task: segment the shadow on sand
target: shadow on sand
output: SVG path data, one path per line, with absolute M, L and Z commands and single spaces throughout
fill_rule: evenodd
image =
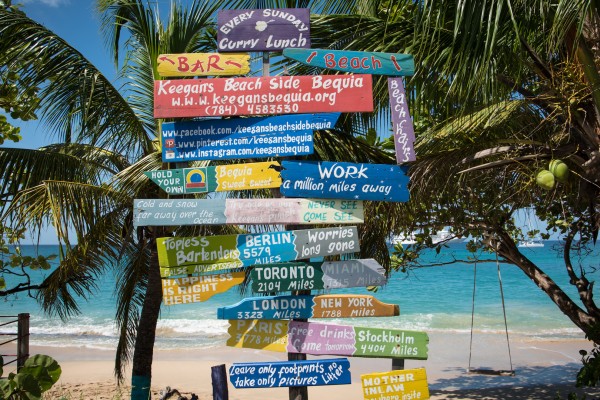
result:
M 487 374 L 479 374 L 469 373 L 459 368 L 449 368 L 444 371 L 461 375 L 446 379 L 442 378 L 429 384 L 431 396 L 442 396 L 447 399 L 462 399 L 471 398 L 481 400 L 546 400 L 561 399 L 566 400 L 569 393 L 576 393 L 582 398 L 583 393 L 587 395 L 586 400 L 600 400 L 600 388 L 587 388 L 583 390 L 575 387 L 575 378 L 582 364 L 572 363 L 566 365 L 554 366 L 526 367 L 515 369 L 515 376 L 502 376 Z

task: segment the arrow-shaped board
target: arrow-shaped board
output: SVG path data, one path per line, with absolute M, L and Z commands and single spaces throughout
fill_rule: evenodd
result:
M 407 162 L 416 160 L 416 155 L 414 149 L 414 145 L 415 137 L 413 123 L 410 115 L 403 82 L 401 78 L 388 78 L 388 86 L 392 124 L 395 147 L 395 151 L 397 163 Z
M 235 388 L 261 388 L 307 386 L 351 384 L 350 364 L 348 359 L 338 359 L 309 360 L 249 363 L 234 363 L 229 370 L 229 380 Z
M 214 76 L 237 75 L 246 75 L 250 70 L 249 61 L 250 55 L 247 53 L 230 53 L 226 54 L 216 53 L 184 53 L 180 54 L 163 54 L 159 55 L 158 60 L 157 70 L 160 75 L 164 77 L 179 76 Z
M 357 227 L 343 227 L 258 233 L 253 234 L 225 235 L 194 237 L 166 237 L 157 239 L 157 248 L 160 267 L 175 267 L 204 265 L 209 266 L 218 263 L 232 263 L 241 262 L 241 266 L 247 267 L 253 265 L 289 261 L 300 259 L 360 252 Z
M 175 162 L 182 161 L 263 158 L 292 156 L 312 154 L 314 149 L 313 142 L 313 131 L 317 130 L 332 129 L 340 115 L 339 113 L 321 113 L 313 114 L 280 115 L 261 117 L 218 119 L 211 119 L 199 121 L 179 121 L 162 124 L 162 158 L 164 162 Z
M 284 292 L 298 290 L 311 290 L 345 288 L 353 287 L 382 286 L 387 282 L 384 269 L 375 259 L 357 259 L 326 262 L 313 262 L 309 263 L 297 262 L 257 265 L 252 268 L 250 275 L 252 282 L 251 288 L 254 293 L 261 293 Z
M 300 353 L 314 355 L 337 355 L 359 357 L 397 358 L 408 359 L 428 359 L 428 335 L 424 332 L 328 324 L 310 322 L 279 320 L 230 320 L 230 327 L 228 331 L 230 337 L 227 341 L 227 345 L 232 347 L 261 349 L 281 352 Z
M 236 272 L 213 275 L 186 277 L 175 279 L 162 279 L 163 301 L 165 305 L 170 305 L 192 303 L 205 301 L 216 294 L 225 292 L 234 286 L 241 284 L 245 278 L 245 272 Z
M 247 225 L 268 224 L 355 224 L 364 222 L 363 201 L 349 200 L 291 199 L 280 198 L 260 199 L 228 199 L 134 199 L 134 226 L 210 225 L 237 224 Z
M 396 165 L 336 162 L 292 161 L 283 161 L 281 176 L 283 180 L 280 192 L 286 197 L 304 197 L 350 199 L 402 202 L 408 201 L 409 195 L 407 187 L 409 180 L 406 174 L 407 168 Z
M 396 399 L 418 399 L 425 400 L 430 398 L 426 374 L 426 370 L 422 367 L 417 369 L 403 370 L 397 370 L 385 372 L 365 374 L 361 375 L 361 379 L 364 398 L 366 400 L 380 400 L 393 398 Z
M 258 163 L 237 164 L 206 167 L 197 167 L 178 169 L 151 171 L 143 173 L 168 194 L 204 193 L 218 191 L 247 190 L 280 187 L 281 179 L 279 172 L 280 166 L 279 162 L 262 162 Z
M 338 71 L 356 73 L 363 73 L 375 75 L 400 76 L 414 75 L 414 63 L 413 56 L 406 54 L 353 51 L 339 50 L 317 49 L 290 49 L 283 49 L 283 55 L 287 58 L 294 60 L 309 66 L 324 68 Z
M 284 319 L 333 318 L 376 317 L 399 316 L 399 305 L 383 303 L 370 295 L 357 295 L 345 294 L 343 295 L 309 295 L 287 296 L 270 296 L 246 298 L 231 306 L 217 308 L 217 318 L 233 320 L 238 319 Z

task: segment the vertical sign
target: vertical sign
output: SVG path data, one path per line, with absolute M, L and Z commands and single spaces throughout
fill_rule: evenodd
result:
M 413 124 L 409 112 L 405 91 L 403 84 L 402 78 L 398 77 L 396 78 L 388 78 L 388 86 L 390 101 L 390 105 L 394 137 L 396 159 L 399 164 L 404 162 L 415 161 L 416 157 L 414 150 L 414 144 L 415 138 Z
M 278 51 L 288 48 L 310 48 L 310 10 L 306 8 L 292 8 L 270 9 L 223 10 L 219 10 L 217 18 L 217 43 L 219 52 L 256 51 Z

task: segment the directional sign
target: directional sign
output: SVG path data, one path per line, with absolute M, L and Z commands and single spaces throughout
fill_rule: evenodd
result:
M 143 173 L 167 193 L 173 194 L 204 193 L 208 192 L 259 189 L 280 187 L 281 179 L 279 172 L 280 166 L 279 162 L 262 162 L 258 163 L 237 164 L 208 167 L 197 167 L 167 170 L 149 171 Z
M 333 128 L 340 115 L 339 113 L 323 113 L 321 114 L 304 114 L 263 117 L 216 119 L 200 121 L 186 121 L 166 123 L 162 123 L 162 157 L 164 162 L 256 158 L 279 157 L 312 154 L 314 149 L 313 142 L 313 131 Z
M 348 75 L 275 76 L 271 77 L 194 79 L 162 80 L 154 81 L 154 118 L 160 118 L 280 114 L 291 114 L 321 112 L 373 112 L 372 76 L 362 74 Z
M 252 292 L 257 293 L 282 292 L 298 290 L 311 290 L 375 286 L 383 286 L 387 281 L 384 268 L 373 259 L 359 259 L 357 260 L 350 260 L 327 262 L 295 263 L 287 263 L 256 265 L 252 269 L 250 276 L 252 280 Z
M 388 87 L 390 102 L 390 106 L 394 136 L 396 159 L 398 163 L 408 162 L 416 160 L 414 145 L 415 138 L 414 129 L 408 106 L 403 83 L 402 78 L 388 78 Z
M 364 398 L 366 400 L 410 399 L 429 399 L 430 397 L 427 381 L 426 371 L 423 367 L 418 369 L 402 370 L 397 370 L 386 372 L 365 374 L 361 375 L 361 379 Z
M 299 353 L 314 355 L 340 355 L 344 356 L 413 359 L 427 359 L 428 353 L 427 347 L 429 339 L 425 332 L 408 331 L 393 329 L 373 328 L 297 321 L 279 320 L 230 320 L 230 326 L 228 330 L 230 337 L 227 341 L 227 345 L 233 347 L 261 349 L 280 352 Z
M 197 265 L 189 265 L 178 267 L 160 267 L 160 273 L 162 278 L 165 278 L 183 275 L 199 275 L 215 273 L 241 269 L 245 267 L 241 260 L 232 260 L 234 261 Z
M 245 278 L 245 272 L 237 272 L 214 275 L 186 277 L 175 279 L 162 279 L 163 301 L 165 305 L 183 304 L 204 301 L 216 294 L 225 292 L 234 286 L 241 284 Z
M 283 181 L 280 192 L 287 197 L 303 197 L 353 199 L 398 202 L 405 202 L 409 200 L 408 183 L 409 179 L 406 175 L 407 167 L 401 167 L 397 165 L 333 162 L 323 161 L 319 162 L 313 161 L 283 161 L 281 175 Z
M 267 363 L 263 362 L 255 363 L 234 363 L 229 370 L 229 380 L 235 388 L 258 388 L 329 385 L 351 384 L 350 362 L 344 358 L 342 359 L 303 360 L 295 361 L 283 361 Z
M 280 198 L 259 199 L 134 199 L 134 226 L 208 225 L 237 224 L 355 224 L 364 222 L 363 201 L 349 200 L 289 199 Z
M 374 317 L 399 316 L 399 306 L 394 304 L 386 304 L 369 295 L 358 295 L 345 294 L 341 295 L 309 295 L 287 296 L 270 296 L 246 298 L 231 306 L 217 308 L 217 319 L 282 319 L 335 318 Z
M 307 258 L 352 253 L 360 251 L 357 228 L 353 227 L 343 227 L 287 231 L 232 235 L 224 235 L 197 237 L 166 237 L 157 239 L 157 248 L 160 267 L 172 267 L 206 265 L 218 263 L 228 263 L 241 262 L 244 267 L 253 265 L 288 261 Z
M 414 74 L 414 61 L 412 56 L 407 54 L 402 54 L 370 52 L 338 50 L 316 49 L 297 49 L 289 48 L 283 50 L 283 55 L 288 58 L 310 66 L 345 72 L 372 74 L 372 75 L 405 76 Z
M 179 76 L 213 76 L 236 75 L 246 75 L 250 70 L 249 61 L 250 55 L 246 53 L 242 54 L 231 53 L 227 54 L 211 53 L 192 53 L 190 54 L 163 54 L 159 55 L 158 60 L 157 70 L 160 75 L 164 77 Z
M 276 51 L 288 48 L 310 48 L 310 10 L 306 8 L 293 8 L 267 9 L 223 10 L 219 10 L 217 17 L 217 44 L 219 52 L 238 51 Z

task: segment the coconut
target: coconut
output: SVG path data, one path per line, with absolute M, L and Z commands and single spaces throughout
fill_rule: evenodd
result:
M 549 168 L 550 172 L 554 175 L 555 179 L 560 182 L 566 182 L 569 176 L 569 166 L 560 160 L 556 159 L 557 160 L 551 160 L 549 164 Z
M 543 189 L 550 190 L 554 187 L 555 183 L 555 178 L 553 174 L 548 170 L 542 170 L 537 173 L 536 178 L 536 182 L 539 186 L 543 188 Z

